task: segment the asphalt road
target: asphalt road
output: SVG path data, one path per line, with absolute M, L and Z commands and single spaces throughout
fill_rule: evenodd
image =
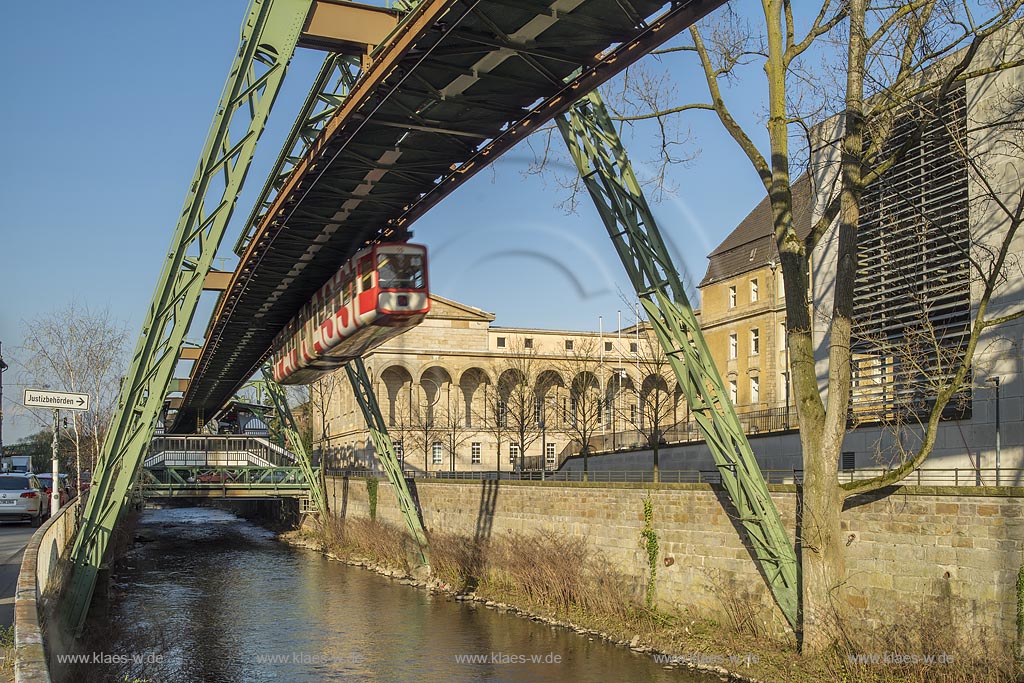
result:
M 12 625 L 14 620 L 14 601 L 22 554 L 28 541 L 36 529 L 31 523 L 0 522 L 0 625 L 7 627 Z

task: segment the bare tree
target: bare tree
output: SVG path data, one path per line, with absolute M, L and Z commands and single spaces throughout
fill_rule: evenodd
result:
M 625 415 L 626 420 L 643 438 L 652 451 L 653 465 L 653 478 L 655 482 L 660 481 L 659 449 L 664 440 L 664 434 L 667 428 L 672 426 L 675 406 L 672 393 L 669 388 L 670 381 L 674 381 L 667 356 L 660 344 L 647 325 L 642 323 L 635 343 L 637 347 L 633 354 L 633 358 L 638 376 L 634 388 L 637 409 L 627 411 Z
M 525 347 L 525 342 L 519 338 L 513 338 L 507 354 L 496 367 L 497 390 L 504 407 L 505 421 L 513 442 L 519 449 L 519 471 L 525 470 L 526 455 L 529 449 L 541 436 L 542 398 L 538 394 L 537 380 L 538 366 L 536 349 Z
M 559 370 L 568 383 L 568 400 L 565 404 L 555 406 L 560 418 L 562 431 L 579 444 L 583 462 L 583 480 L 588 480 L 588 458 L 593 439 L 601 427 L 604 408 L 604 397 L 600 382 L 601 361 L 593 339 L 586 338 L 573 341 L 573 348 L 567 351 L 566 359 L 560 363 Z
M 841 591 L 845 576 L 844 545 L 839 522 L 844 499 L 899 482 L 929 457 L 943 409 L 962 391 L 979 338 L 986 329 L 1020 315 L 1016 310 L 989 317 L 987 311 L 994 291 L 1004 281 L 1010 244 L 1020 218 L 1019 171 L 1011 192 L 980 179 L 985 173 L 971 152 L 964 156 L 975 182 L 983 188 L 993 211 L 1004 217 L 1004 227 L 984 262 L 971 264 L 981 289 L 977 315 L 953 364 L 944 368 L 919 426 L 923 432 L 917 449 L 898 467 L 878 478 L 838 485 L 838 460 L 847 426 L 851 390 L 852 340 L 855 326 L 854 287 L 859 261 L 859 231 L 865 190 L 885 177 L 918 143 L 957 85 L 970 78 L 1022 63 L 1011 51 L 990 50 L 988 62 L 975 63 L 989 41 L 1021 12 L 1021 0 L 1001 0 L 979 7 L 956 0 L 920 0 L 874 6 L 863 0 L 826 0 L 804 18 L 789 0 L 763 0 L 763 26 L 759 32 L 729 13 L 691 29 L 688 42 L 661 51 L 696 56 L 709 90 L 705 102 L 670 102 L 652 96 L 623 98 L 648 109 L 619 116 L 622 121 L 661 120 L 689 111 L 712 111 L 752 165 L 769 196 L 784 279 L 790 366 L 804 459 L 802 505 L 803 649 L 821 652 L 839 636 L 842 619 Z M 837 269 L 830 305 L 823 307 L 829 342 L 826 404 L 818 387 L 810 309 L 810 256 L 836 234 Z M 726 88 L 749 66 L 760 65 L 766 77 L 768 149 L 765 153 L 726 104 Z M 809 235 L 803 237 L 793 226 L 792 174 L 809 167 L 816 173 L 818 195 L 823 201 Z M 815 138 L 820 143 L 836 140 L 830 167 L 811 166 Z M 843 112 L 835 126 L 816 127 L 826 112 Z M 890 143 L 901 129 L 900 144 Z
M 502 469 L 502 443 L 507 440 L 511 440 L 512 431 L 508 417 L 508 396 L 503 392 L 500 381 L 495 388 L 484 396 L 485 412 L 483 422 L 484 428 L 494 436 L 496 444 L 495 464 L 499 479 Z
M 127 366 L 127 346 L 128 334 L 125 326 L 106 309 L 94 311 L 87 306 L 72 302 L 61 309 L 22 323 L 24 340 L 18 354 L 23 382 L 39 387 L 49 386 L 55 389 L 90 394 L 90 410 L 85 412 L 72 411 L 67 429 L 75 454 L 76 476 L 80 477 L 83 467 L 93 469 L 115 409 L 122 376 Z M 52 423 L 48 416 L 37 415 L 42 424 Z

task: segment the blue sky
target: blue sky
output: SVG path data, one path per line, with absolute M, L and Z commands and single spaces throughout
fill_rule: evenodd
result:
M 0 120 L 6 163 L 0 175 L 0 337 L 9 363 L 18 353 L 24 323 L 74 301 L 109 310 L 128 324 L 134 344 L 234 51 L 248 0 L 185 0 L 174 3 L 144 3 L 115 0 L 93 3 L 58 1 L 49 3 L 17 3 L 6 8 L 0 29 L 2 58 Z M 496 313 L 496 324 L 566 329 L 596 329 L 600 314 L 610 330 L 618 309 L 632 322 L 618 291 L 630 288 L 594 208 L 585 200 L 573 216 L 558 208 L 566 193 L 551 179 L 523 176 L 532 152 L 521 145 L 460 189 L 414 226 L 415 238 L 432 249 L 432 283 L 434 292 Z M 676 192 L 654 207 L 663 230 L 696 280 L 704 274 L 707 255 L 764 195 L 752 168 L 710 113 L 697 112 L 683 121 L 692 129 L 694 163 L 670 171 Z M 231 257 L 230 249 L 321 61 L 320 53 L 299 51 L 264 135 L 221 253 Z M 761 82 L 753 80 L 727 93 L 736 111 L 765 142 L 759 119 Z M 12 442 L 35 426 L 14 416 L 11 401 L 22 395 L 15 366 L 5 376 L 5 441 Z M 680 92 L 706 97 L 700 74 L 680 63 L 672 65 Z M 628 140 L 636 163 L 646 157 L 654 140 L 642 128 Z M 749 0 L 733 3 L 739 13 L 754 17 L 759 5 Z M 201 329 L 212 301 L 206 300 L 193 328 Z

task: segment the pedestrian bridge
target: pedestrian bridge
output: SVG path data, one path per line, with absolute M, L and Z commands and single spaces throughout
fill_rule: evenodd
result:
M 139 479 L 139 489 L 145 498 L 228 498 L 309 497 L 308 476 L 294 454 L 263 437 L 235 435 L 197 435 L 193 436 L 159 436 L 153 439 Z

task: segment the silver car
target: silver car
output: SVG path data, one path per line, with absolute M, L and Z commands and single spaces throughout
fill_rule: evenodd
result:
M 0 520 L 9 520 L 29 521 L 38 526 L 48 516 L 49 508 L 49 501 L 46 496 L 44 488 L 37 478 L 31 474 L 1 474 L 0 479 Z

